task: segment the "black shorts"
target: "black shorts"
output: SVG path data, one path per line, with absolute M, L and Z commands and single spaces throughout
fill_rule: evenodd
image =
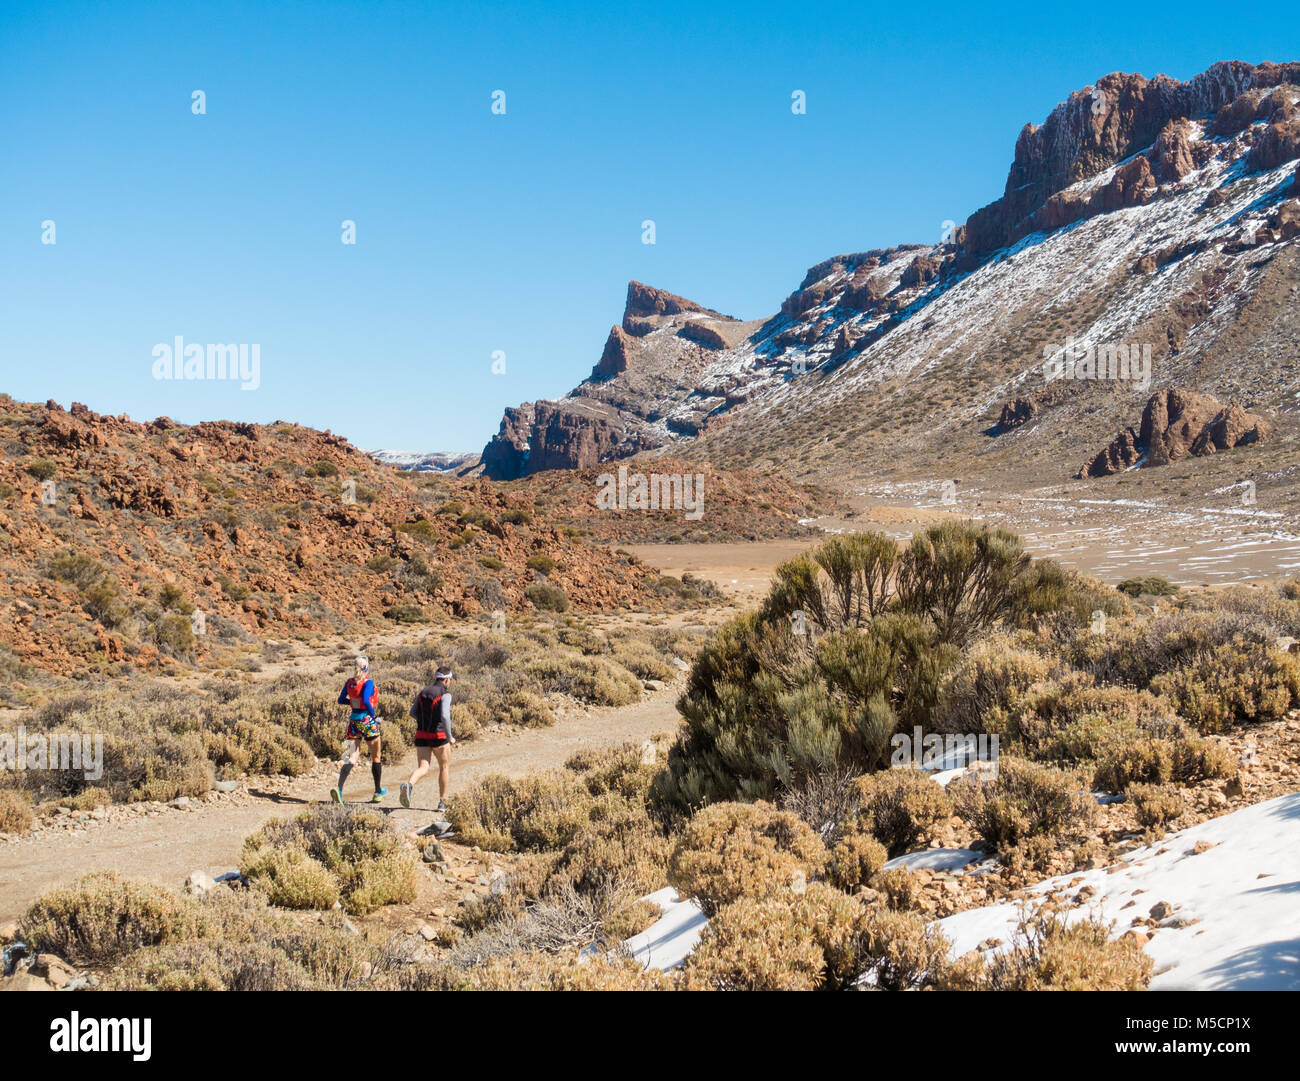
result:
M 433 737 L 417 735 L 414 741 L 415 747 L 432 747 L 434 748 L 449 745 L 449 739 L 445 735 L 431 736 Z

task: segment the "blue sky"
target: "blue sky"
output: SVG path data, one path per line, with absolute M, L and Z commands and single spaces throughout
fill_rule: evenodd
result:
M 22 400 L 82 401 L 101 412 L 180 419 L 292 420 L 341 433 L 359 446 L 433 450 L 479 449 L 497 428 L 503 406 L 564 393 L 588 374 L 623 306 L 626 282 L 635 277 L 745 319 L 770 315 L 810 265 L 839 252 L 937 239 L 946 218 L 959 222 L 1001 193 L 1018 130 L 1100 75 L 1116 70 L 1189 77 L 1218 59 L 1285 60 L 1300 58 L 1300 24 L 1280 17 L 1229 19 L 1221 5 L 1054 5 L 675 4 L 135 4 L 0 3 L 0 389 Z M 260 387 L 153 379 L 153 347 L 181 335 L 189 342 L 260 344 Z M 340 243 L 343 220 L 356 222 L 356 245 Z M 492 115 L 492 91 L 506 91 L 506 115 Z M 641 243 L 643 219 L 656 221 L 656 244 Z M 807 114 L 791 113 L 793 90 L 806 92 Z M 191 113 L 192 91 L 206 93 L 206 115 Z M 40 243 L 45 220 L 54 221 L 57 244 Z M 492 374 L 495 350 L 505 351 L 505 374 Z

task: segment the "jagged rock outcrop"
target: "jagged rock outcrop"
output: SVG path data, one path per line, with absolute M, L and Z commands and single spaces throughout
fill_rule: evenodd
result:
M 1272 427 L 1269 422 L 1248 412 L 1236 404 L 1223 405 L 1211 396 L 1177 388 L 1171 388 L 1154 394 L 1146 403 L 1138 430 L 1128 427 L 1121 430 L 1111 442 L 1083 466 L 1078 475 L 1083 478 L 1108 476 L 1140 464 L 1143 468 L 1163 466 L 1188 456 L 1202 456 L 1262 441 L 1271 433 Z
M 1214 115 L 1247 93 L 1300 81 L 1300 63 L 1250 65 L 1235 61 L 1217 64 L 1185 83 L 1160 75 L 1150 80 L 1140 75 L 1115 73 L 1101 78 L 1095 87 L 1075 92 L 1039 126 L 1029 124 L 1021 131 L 1003 197 L 973 214 L 967 221 L 962 264 L 969 267 L 991 252 L 1012 243 L 1038 228 L 1053 227 L 1039 214 L 1053 196 L 1080 180 L 1088 179 L 1155 144 L 1171 122 L 1185 118 Z M 1146 181 L 1141 175 L 1129 175 L 1112 198 L 1134 198 Z M 1241 112 L 1257 108 L 1249 102 L 1240 105 Z
M 629 355 L 635 348 L 635 337 L 619 326 L 613 326 L 611 330 L 600 359 L 592 373 L 592 379 L 610 379 L 629 368 Z
M 663 428 L 656 434 L 651 427 L 659 418 L 659 394 L 674 387 L 688 368 L 703 368 L 705 355 L 732 345 L 734 319 L 670 292 L 633 280 L 628 286 L 623 320 L 609 331 L 601 356 L 588 379 L 563 399 L 530 403 L 505 410 L 499 431 L 482 451 L 480 468 L 484 476 L 498 480 L 516 479 L 546 470 L 583 468 L 654 448 L 666 438 Z

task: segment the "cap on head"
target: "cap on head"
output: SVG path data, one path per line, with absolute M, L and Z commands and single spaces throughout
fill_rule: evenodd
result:
M 444 681 L 453 677 L 454 674 L 449 666 L 448 668 L 438 670 L 435 675 L 435 681 Z
M 368 659 L 364 656 L 356 656 L 354 663 L 354 671 L 357 676 L 364 675 L 368 673 L 369 666 Z

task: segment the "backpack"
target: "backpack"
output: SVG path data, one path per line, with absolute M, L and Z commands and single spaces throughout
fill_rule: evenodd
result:
M 353 677 L 348 679 L 345 688 L 345 694 L 351 706 L 354 711 L 363 711 L 367 709 L 369 703 L 363 697 L 367 679 Z
M 445 690 L 440 690 L 431 694 L 432 688 L 424 688 L 419 693 L 416 704 L 417 718 L 417 738 L 438 738 L 444 734 L 442 727 L 441 703 Z

